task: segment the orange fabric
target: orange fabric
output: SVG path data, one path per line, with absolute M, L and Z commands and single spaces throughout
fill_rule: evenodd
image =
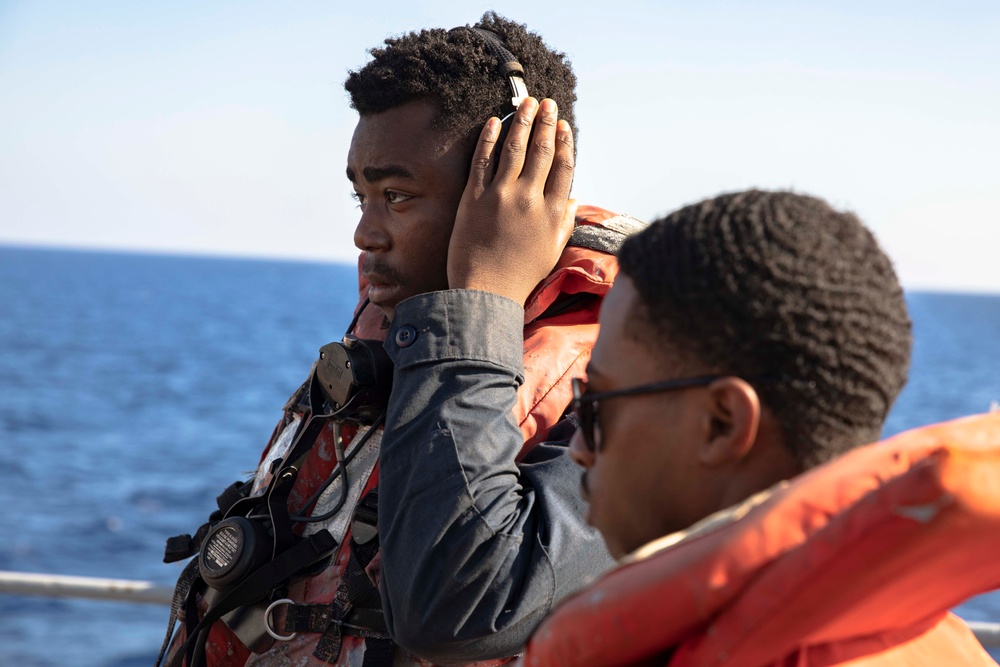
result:
M 917 626 L 901 632 L 881 634 L 817 646 L 806 647 L 783 659 L 772 663 L 772 667 L 836 665 L 842 667 L 884 667 L 888 665 L 903 667 L 931 665 L 960 665 L 964 667 L 995 667 L 996 663 L 990 658 L 965 623 L 953 614 L 947 613 L 933 621 L 928 628 Z
M 608 291 L 617 272 L 617 261 L 612 254 L 572 247 L 565 250 L 554 270 L 533 293 L 526 304 L 524 358 L 525 382 L 519 389 L 514 412 L 525 439 L 522 456 L 547 435 L 549 428 L 561 418 L 571 400 L 570 377 L 583 374 L 598 332 L 597 317 L 600 300 Z M 327 427 L 321 433 L 302 466 L 289 499 L 289 507 L 299 508 L 329 475 L 335 463 L 333 434 Z M 334 598 L 350 554 L 348 533 L 343 539 L 333 564 L 317 576 L 292 581 L 287 596 L 299 603 L 313 604 L 328 603 Z M 216 623 L 206 647 L 209 667 L 235 667 L 245 663 L 252 655 L 222 623 Z M 324 665 L 311 655 L 319 638 L 319 634 L 300 634 L 296 639 L 280 645 L 281 659 L 290 659 L 301 665 Z M 584 308 L 539 322 L 533 321 L 562 294 L 575 294 L 583 292 L 599 297 Z M 386 334 L 382 312 L 375 307 L 367 307 L 362 313 L 355 328 L 355 336 L 384 341 Z M 598 225 L 616 214 L 595 207 L 580 206 L 577 213 L 577 225 Z M 364 640 L 358 637 L 344 636 L 339 664 L 346 664 L 346 656 Z M 361 261 L 359 257 L 359 306 L 366 298 L 369 286 L 361 276 Z M 365 493 L 377 484 L 378 467 L 365 483 Z M 349 444 L 355 429 L 345 425 L 344 440 Z M 504 660 L 478 663 L 483 666 L 501 664 Z M 281 430 L 280 424 L 272 438 L 269 448 Z
M 628 665 L 660 655 L 655 663 L 676 666 L 722 664 L 733 667 L 760 667 L 766 665 L 816 665 L 995 664 L 945 610 L 974 595 L 1000 587 L 996 553 L 1000 543 L 1000 414 L 989 414 L 915 430 L 855 451 L 692 528 L 690 536 L 673 535 L 646 546 L 591 587 L 569 599 L 544 622 L 532 638 L 523 662 L 527 665 Z
M 535 321 L 559 296 L 585 293 L 604 298 L 618 273 L 617 259 L 612 255 L 578 247 L 567 247 L 555 269 L 529 297 L 525 305 L 524 383 L 519 389 L 514 411 L 525 440 L 522 456 L 545 437 L 549 429 L 561 418 L 572 398 L 570 378 L 585 376 L 585 369 L 598 334 L 598 316 L 601 299 L 596 299 L 584 308 L 541 321 Z M 611 212 L 591 206 L 580 206 L 577 213 L 577 225 L 595 225 L 614 216 Z

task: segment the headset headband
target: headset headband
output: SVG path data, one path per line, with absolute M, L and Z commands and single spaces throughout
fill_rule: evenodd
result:
M 498 62 L 498 72 L 508 80 L 511 90 L 511 105 L 515 111 L 523 100 L 529 96 L 524 79 L 524 70 L 514 54 L 506 47 L 498 34 L 486 29 L 462 26 L 454 28 L 448 32 L 453 32 L 457 30 L 468 30 L 480 36 L 485 44 L 487 52 L 494 56 Z

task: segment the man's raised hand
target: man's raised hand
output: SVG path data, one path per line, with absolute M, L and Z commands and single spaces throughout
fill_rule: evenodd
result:
M 558 119 L 556 103 L 548 98 L 539 102 L 528 97 L 518 108 L 496 166 L 490 162 L 500 129 L 500 121 L 492 117 L 485 125 L 474 152 L 469 179 L 460 204 L 449 246 L 448 261 L 449 288 L 482 290 L 505 296 L 523 304 L 539 282 L 551 272 L 572 232 L 576 206 L 568 197 L 572 183 L 574 166 L 573 138 L 568 122 Z

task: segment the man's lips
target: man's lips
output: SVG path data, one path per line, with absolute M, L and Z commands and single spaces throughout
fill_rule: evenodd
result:
M 377 255 L 367 254 L 362 271 L 362 276 L 370 285 L 369 297 L 372 302 L 377 303 L 384 300 L 387 295 L 402 284 L 402 280 L 395 270 L 386 262 L 384 258 Z
M 389 278 L 378 275 L 364 276 L 369 283 L 368 297 L 370 302 L 378 306 L 384 306 L 393 302 L 393 294 L 398 291 L 398 284 L 393 282 Z
M 367 281 L 372 288 L 392 286 L 394 284 L 392 280 L 378 274 L 363 274 L 364 279 Z

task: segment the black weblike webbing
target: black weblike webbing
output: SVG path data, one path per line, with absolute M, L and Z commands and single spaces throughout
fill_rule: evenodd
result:
M 169 667 L 180 667 L 182 660 L 186 657 L 190 658 L 194 652 L 193 642 L 217 620 L 227 613 L 239 607 L 255 603 L 263 599 L 274 587 L 305 567 L 326 557 L 337 547 L 337 543 L 329 532 L 324 529 L 305 539 L 262 567 L 251 575 L 235 589 L 226 595 L 210 609 L 193 630 L 182 647 L 174 655 Z

